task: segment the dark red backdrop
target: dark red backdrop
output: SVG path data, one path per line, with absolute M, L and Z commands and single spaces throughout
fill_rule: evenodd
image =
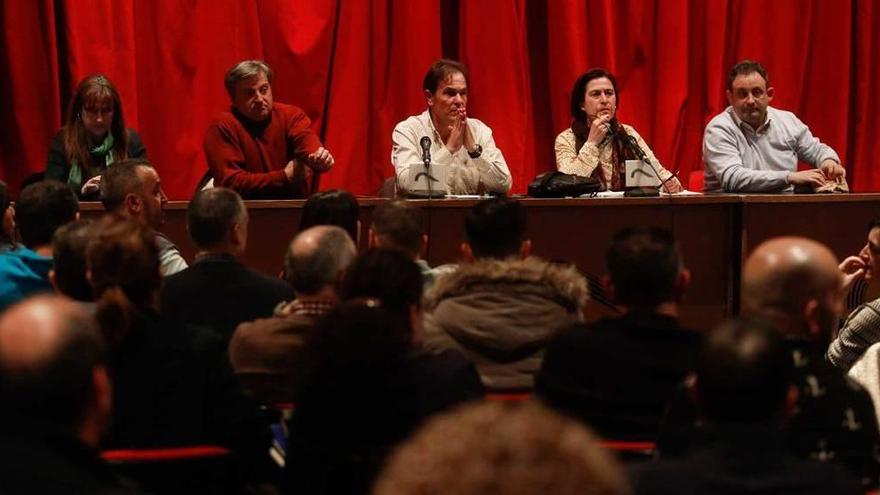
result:
M 880 191 L 880 174 L 873 165 L 880 152 L 880 125 L 875 117 L 880 109 L 880 8 L 874 0 L 546 0 L 200 0 L 5 0 L 0 3 L 0 176 L 15 188 L 25 176 L 44 169 L 49 139 L 60 125 L 63 109 L 77 80 L 90 73 L 102 71 L 115 81 L 123 95 L 127 124 L 140 131 L 172 199 L 187 199 L 206 167 L 201 148 L 203 132 L 212 116 L 229 105 L 221 80 L 229 65 L 243 58 L 265 58 L 277 72 L 274 88 L 277 101 L 297 103 L 307 110 L 339 165 L 322 181 L 322 187 L 344 187 L 365 195 L 374 192 L 384 177 L 390 176 L 390 133 L 395 122 L 424 109 L 420 83 L 429 62 L 442 55 L 463 59 L 471 68 L 469 113 L 489 123 L 514 175 L 514 192 L 522 192 L 532 176 L 553 166 L 553 137 L 568 125 L 568 95 L 575 77 L 590 66 L 607 66 L 621 79 L 621 119 L 637 127 L 666 166 L 686 173 L 701 168 L 700 146 L 704 124 L 724 107 L 725 72 L 734 61 L 748 57 L 763 60 L 771 75 L 778 107 L 793 110 L 844 159 L 854 191 Z

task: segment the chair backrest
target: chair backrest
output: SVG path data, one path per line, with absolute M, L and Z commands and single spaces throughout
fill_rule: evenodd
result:
M 170 448 L 128 449 L 102 451 L 101 456 L 120 476 L 136 481 L 146 492 L 166 494 L 238 494 L 241 487 L 237 465 L 233 453 L 227 448 L 214 445 L 199 445 Z
M 653 460 L 657 454 L 657 448 L 655 443 L 651 441 L 628 441 L 604 440 L 599 443 L 603 448 L 614 453 L 618 460 L 625 464 L 636 464 Z
M 376 195 L 381 198 L 387 198 L 392 199 L 397 197 L 397 183 L 396 176 L 392 176 L 384 180 L 382 184 L 377 191 Z
M 704 188 L 704 170 L 695 170 L 689 173 L 687 186 L 688 190 L 696 192 L 702 192 Z

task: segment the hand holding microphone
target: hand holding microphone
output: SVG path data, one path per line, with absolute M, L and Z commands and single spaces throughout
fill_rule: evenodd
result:
M 612 123 L 613 115 L 612 113 L 604 113 L 593 119 L 587 139 L 587 142 L 599 146 L 606 138 L 609 133 L 613 131 Z

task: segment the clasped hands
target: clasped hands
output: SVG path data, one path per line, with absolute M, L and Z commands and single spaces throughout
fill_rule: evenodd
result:
M 449 135 L 446 141 L 445 145 L 448 151 L 452 154 L 458 152 L 463 145 L 470 154 L 476 150 L 477 146 L 469 127 L 467 124 L 467 116 L 465 107 L 458 108 L 458 115 L 448 127 Z

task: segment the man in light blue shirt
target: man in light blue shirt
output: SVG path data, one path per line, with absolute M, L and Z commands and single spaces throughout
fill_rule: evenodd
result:
M 790 192 L 794 186 L 806 186 L 816 188 L 845 177 L 845 171 L 836 152 L 813 136 L 807 127 L 793 113 L 770 107 L 774 92 L 765 69 L 760 63 L 748 59 L 736 64 L 729 73 L 727 95 L 730 106 L 710 121 L 705 130 L 703 144 L 703 158 L 705 167 L 704 192 L 757 193 Z M 797 172 L 798 159 L 808 163 L 817 168 Z
M 43 181 L 32 184 L 24 189 L 15 205 L 17 227 L 24 246 L 18 246 L 0 253 L 0 311 L 35 293 L 53 291 L 47 274 L 52 267 L 52 237 L 56 230 L 65 224 L 79 218 L 79 203 L 75 194 L 66 184 L 55 181 Z

